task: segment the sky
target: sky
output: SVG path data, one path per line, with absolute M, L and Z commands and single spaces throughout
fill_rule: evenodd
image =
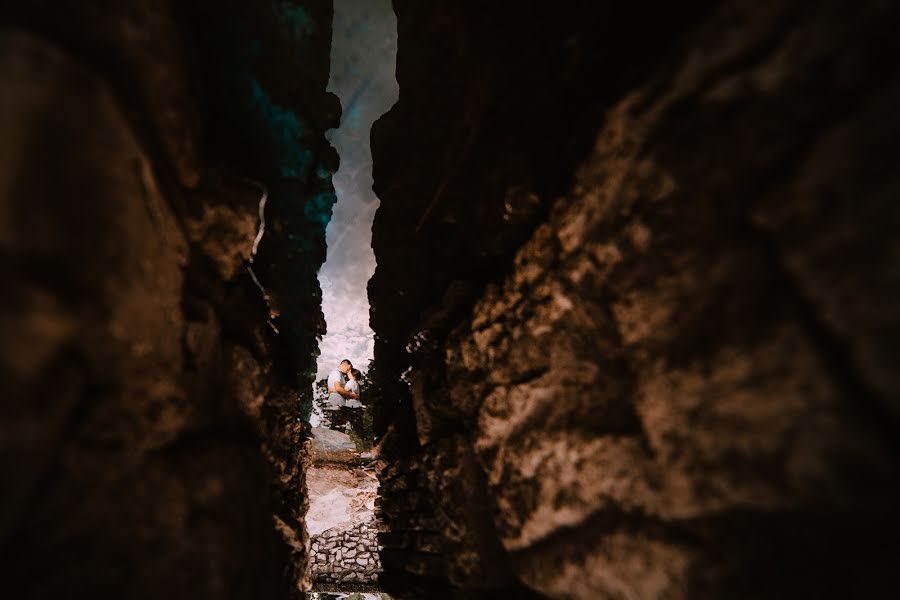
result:
M 397 26 L 390 0 L 334 0 L 334 13 L 330 76 L 328 90 L 340 97 L 343 113 L 339 128 L 330 130 L 326 135 L 340 155 L 340 168 L 333 178 L 337 199 L 332 218 L 326 230 L 327 258 L 319 274 L 323 295 L 323 310 L 327 325 L 327 333 L 320 343 L 317 379 L 324 377 L 344 358 L 350 359 L 357 368 L 364 370 L 373 355 L 374 339 L 369 324 L 369 308 L 367 284 L 375 269 L 375 258 L 371 248 L 371 227 L 379 202 L 372 189 L 372 161 L 370 145 L 370 130 L 375 120 L 390 109 L 400 96 L 395 74 L 397 43 Z

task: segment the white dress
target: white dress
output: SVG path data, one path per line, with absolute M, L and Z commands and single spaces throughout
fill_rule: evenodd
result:
M 349 380 L 345 385 L 346 390 L 356 393 L 359 397 L 360 391 L 360 387 L 358 382 L 354 380 Z M 358 399 L 345 399 L 345 406 L 350 407 L 356 408 L 362 406 Z

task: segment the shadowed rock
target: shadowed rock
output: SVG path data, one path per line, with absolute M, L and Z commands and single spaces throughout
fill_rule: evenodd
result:
M 896 373 L 898 326 L 897 209 L 890 199 L 899 182 L 890 162 L 900 123 L 896 114 L 897 70 L 880 59 L 896 53 L 897 9 L 884 3 L 735 2 L 674 17 L 650 46 L 639 47 L 643 35 L 655 35 L 642 14 L 623 11 L 546 14 L 506 14 L 398 2 L 400 102 L 375 131 L 376 186 L 382 201 L 374 234 L 379 267 L 370 286 L 377 361 L 384 384 L 401 399 L 381 411 L 382 478 L 386 583 L 397 590 L 417 584 L 438 594 L 448 582 L 468 595 L 487 587 L 511 589 L 518 582 L 547 596 L 565 598 L 876 596 L 896 587 L 893 544 L 881 544 L 898 531 Z M 401 253 L 395 239 L 402 222 L 407 225 Z M 438 39 L 424 54 L 420 35 Z M 579 94 L 563 94 L 567 80 Z M 572 148 L 587 135 L 593 143 Z
M 308 582 L 303 518 L 306 501 L 301 463 L 304 432 L 297 400 L 299 385 L 311 383 L 316 335 L 322 325 L 315 295 L 315 273 L 324 255 L 324 227 L 331 205 L 315 199 L 331 188 L 323 132 L 335 116 L 334 102 L 325 93 L 331 5 L 306 2 L 309 24 L 319 32 L 298 42 L 275 9 L 259 10 L 227 39 L 232 55 L 218 53 L 215 22 L 201 20 L 201 4 L 149 0 L 111 3 L 39 1 L 0 8 L 0 225 L 3 341 L 0 367 L 6 392 L 0 414 L 0 545 L 5 589 L 11 597 L 172 598 L 289 598 Z M 253 35 L 268 41 L 259 54 L 306 50 L 304 67 L 291 74 L 289 86 L 271 86 L 274 70 L 234 57 L 254 45 Z M 276 143 L 281 131 L 267 126 L 277 104 L 280 116 L 309 114 L 303 135 L 287 150 L 301 152 L 310 172 L 283 171 L 298 160 Z M 267 209 L 269 231 L 253 264 L 269 289 L 265 297 L 248 272 L 263 188 L 248 178 L 265 182 L 272 200 Z M 306 219 L 290 218 L 291 235 L 303 234 L 303 260 L 299 268 L 284 248 L 287 195 Z M 248 88 L 226 91 L 205 62 L 213 56 Z M 279 326 L 304 330 L 287 341 L 273 332 Z M 234 14 L 241 2 L 219 3 L 218 14 Z M 304 100 L 292 95 L 283 88 L 304 89 Z M 276 305 L 291 306 L 281 315 L 271 313 Z

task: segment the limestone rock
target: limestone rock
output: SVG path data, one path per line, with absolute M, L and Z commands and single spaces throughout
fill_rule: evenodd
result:
M 201 54 L 215 55 L 218 68 L 237 69 L 206 36 L 216 25 L 191 13 L 203 3 L 124 0 L 112 4 L 88 1 L 5 4 L 0 9 L 0 131 L 0 239 L 5 293 L 0 303 L 4 335 L 0 358 L 6 393 L 0 414 L 0 471 L 4 479 L 0 528 L 4 554 L 13 557 L 0 568 L 8 595 L 23 597 L 157 597 L 167 595 L 227 598 L 286 597 L 306 581 L 307 543 L 301 522 L 306 503 L 301 465 L 303 428 L 297 410 L 297 372 L 315 370 L 310 351 L 321 326 L 314 295 L 307 292 L 289 305 L 306 319 L 297 336 L 307 349 L 290 358 L 269 333 L 270 309 L 247 269 L 257 230 L 261 190 L 244 177 L 257 175 L 258 143 L 233 136 L 235 124 L 256 121 L 253 106 L 235 107 L 241 94 L 220 94 Z M 304 41 L 306 71 L 290 78 L 305 94 L 300 112 L 325 104 L 331 3 L 309 2 L 307 15 L 321 34 Z M 294 224 L 310 251 L 289 280 L 307 289 L 317 285 L 315 274 L 324 257 L 324 233 L 319 221 Z M 328 118 L 309 120 L 304 143 L 312 165 L 318 164 Z M 258 271 L 280 270 L 290 261 L 270 254 L 253 262 Z M 253 21 L 277 39 L 277 25 L 260 10 Z M 242 48 L 252 40 L 237 33 L 227 41 L 230 48 Z M 238 113 L 226 127 L 216 116 L 231 109 Z M 221 15 L 236 7 L 238 1 L 219 4 Z M 284 214 L 274 201 L 269 217 Z M 304 205 L 303 192 L 291 198 L 294 204 Z M 49 560 L 55 565 L 50 572 L 37 568 Z M 218 137 L 232 143 L 208 144 Z M 328 176 L 315 181 L 330 187 Z
M 889 166 L 900 128 L 896 71 L 877 66 L 880 57 L 897 53 L 900 9 L 887 3 L 829 1 L 812 11 L 803 2 L 733 2 L 690 6 L 653 31 L 643 16 L 623 8 L 598 25 L 588 12 L 537 16 L 527 11 L 501 20 L 513 33 L 500 37 L 492 9 L 440 8 L 396 1 L 401 37 L 409 47 L 453 39 L 454 52 L 399 53 L 401 101 L 372 131 L 377 190 L 383 202 L 372 234 L 379 265 L 370 285 L 377 360 L 389 402 L 379 415 L 383 582 L 390 589 L 455 587 L 464 596 L 486 584 L 503 592 L 565 598 L 829 596 L 839 589 L 883 595 L 897 583 L 888 568 L 898 551 L 863 541 L 900 531 L 892 506 L 900 499 L 896 458 L 900 273 L 898 254 L 897 170 Z M 570 75 L 577 94 L 545 95 Z M 542 65 L 562 63 L 570 68 L 543 72 Z M 416 228 L 397 235 L 413 214 Z M 426 75 L 442 64 L 440 83 Z M 527 58 L 541 44 L 542 61 Z M 530 114 L 539 106 L 553 118 Z M 553 132 L 531 130 L 536 121 Z

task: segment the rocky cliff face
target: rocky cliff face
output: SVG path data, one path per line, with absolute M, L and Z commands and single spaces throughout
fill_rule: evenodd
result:
M 900 11 L 890 2 L 704 1 L 677 4 L 568 2 L 566 6 L 397 2 L 401 101 L 373 130 L 376 190 L 383 203 L 372 234 L 379 268 L 370 286 L 378 368 L 383 584 L 402 594 L 575 598 L 880 597 L 896 590 L 898 379 L 898 177 L 894 163 Z M 282 598 L 308 583 L 303 450 L 316 336 L 323 331 L 316 271 L 322 262 L 335 158 L 321 134 L 336 123 L 338 100 L 325 94 L 331 12 L 328 2 L 33 1 L 0 7 L 0 222 L 3 403 L 0 407 L 0 543 L 4 591 L 13 597 Z M 257 235 L 262 198 L 266 235 Z
M 644 57 L 629 54 L 647 40 L 614 33 L 641 31 L 639 12 L 602 15 L 612 36 L 593 35 L 588 14 L 559 18 L 519 11 L 503 29 L 501 16 L 398 1 L 400 102 L 373 132 L 377 190 L 382 202 L 373 234 L 379 269 L 369 288 L 381 377 L 399 400 L 382 408 L 382 495 L 384 580 L 388 587 L 438 589 L 448 581 L 465 595 L 517 586 L 559 598 L 872 596 L 898 586 L 891 566 L 898 556 L 885 541 L 897 534 L 897 378 L 898 212 L 891 199 L 898 185 L 892 146 L 899 133 L 897 67 L 882 60 L 897 53 L 898 10 L 887 3 L 726 2 L 666 21 L 666 33 Z M 568 142 L 591 138 L 580 159 Z M 532 109 L 544 112 L 541 129 L 531 130 Z M 581 94 L 564 95 L 566 81 Z
M 326 150 L 322 131 L 334 120 L 336 101 L 325 94 L 331 15 L 329 2 L 281 3 L 263 11 L 248 2 L 218 2 L 218 20 L 209 17 L 205 4 L 150 1 L 106 3 L 41 1 L 0 8 L 0 129 L 3 133 L 0 179 L 4 341 L 0 366 L 5 387 L 0 436 L 3 487 L 0 532 L 4 589 L 15 597 L 247 598 L 288 597 L 308 581 L 302 517 L 306 509 L 300 453 L 304 437 L 297 389 L 309 392 L 316 336 L 323 328 L 314 275 L 324 257 L 324 224 L 330 215 L 332 152 Z M 267 191 L 266 232 L 249 272 L 261 199 Z M 303 61 L 303 68 L 276 79 L 270 52 L 283 57 L 278 69 Z M 221 77 L 208 65 L 214 60 L 236 79 Z M 233 32 L 224 27 L 242 13 L 248 15 Z

